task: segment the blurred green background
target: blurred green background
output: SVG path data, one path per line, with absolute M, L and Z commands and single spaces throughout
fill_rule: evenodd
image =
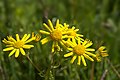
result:
M 2 42 L 3 38 L 6 38 L 6 36 L 11 35 L 15 36 L 16 33 L 19 33 L 22 37 L 25 33 L 29 33 L 33 32 L 37 33 L 40 29 L 43 29 L 43 22 L 46 22 L 46 18 L 50 18 L 54 23 L 56 19 L 60 19 L 61 24 L 62 23 L 66 22 L 67 23 L 71 26 L 75 26 L 80 29 L 80 32 L 78 32 L 83 34 L 85 38 L 88 38 L 93 41 L 94 45 L 93 45 L 96 49 L 100 46 L 102 45 L 106 45 L 108 49 L 109 59 L 104 59 L 99 63 L 95 62 L 93 63 L 89 61 L 87 62 L 88 66 L 87 67 L 79 66 L 75 64 L 70 64 L 69 61 L 71 60 L 67 60 L 63 58 L 63 54 L 61 53 L 62 57 L 58 57 L 61 55 L 56 55 L 55 59 L 57 63 L 58 67 L 54 69 L 54 74 L 50 73 L 49 76 L 54 76 L 54 79 L 45 79 L 48 80 L 101 80 L 120 80 L 120 0 L 0 0 L 0 80 L 44 80 L 45 73 L 50 63 L 49 55 L 50 49 L 47 44 L 43 46 L 39 42 L 35 44 L 35 48 L 31 49 L 30 53 L 30 57 L 33 61 L 41 70 L 40 77 L 37 73 L 37 72 L 31 64 L 27 61 L 25 57 L 21 56 L 16 59 L 14 56 L 10 57 L 8 57 L 9 52 L 3 52 L 2 49 L 6 47 L 5 46 Z

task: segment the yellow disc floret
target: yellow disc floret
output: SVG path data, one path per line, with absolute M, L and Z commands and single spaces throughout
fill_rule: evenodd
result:
M 73 50 L 77 55 L 81 55 L 85 53 L 85 47 L 84 46 L 79 44 L 80 45 L 76 45 L 73 49 Z
M 62 39 L 62 32 L 60 30 L 56 29 L 50 34 L 51 39 L 55 41 L 58 41 Z
M 18 48 L 22 48 L 25 43 L 24 41 L 16 41 L 18 42 L 14 43 L 14 47 L 20 49 Z
M 77 37 L 76 36 L 76 32 L 74 31 L 70 31 L 72 32 L 68 34 L 71 36 Z

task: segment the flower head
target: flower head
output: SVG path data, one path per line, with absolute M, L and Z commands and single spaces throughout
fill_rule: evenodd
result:
M 73 39 L 71 40 L 73 41 L 69 41 L 68 44 L 69 44 L 71 48 L 68 48 L 69 51 L 71 51 L 63 56 L 66 57 L 73 56 L 70 62 L 73 63 L 77 57 L 78 59 L 78 60 L 77 64 L 80 65 L 82 60 L 83 63 L 85 67 L 86 66 L 86 62 L 85 59 L 86 58 L 89 59 L 91 61 L 95 61 L 89 56 L 96 57 L 96 55 L 88 51 L 95 51 L 95 49 L 89 48 L 87 47 L 90 47 L 93 43 L 89 40 L 88 39 L 84 40 L 85 41 L 81 43 L 80 39 L 77 40 Z M 85 57 L 85 58 L 84 58 L 84 57 Z
M 101 46 L 95 53 L 96 53 L 96 57 L 95 57 L 98 62 L 100 62 L 102 57 L 104 57 L 108 56 L 108 54 L 105 46 Z
M 74 25 L 73 27 L 68 29 L 69 32 L 68 35 L 73 36 L 75 38 L 83 37 L 83 35 L 76 33 L 80 30 L 79 29 L 75 29 Z M 82 40 L 83 40 L 83 39 L 82 38 Z
M 64 44 L 64 43 L 63 39 L 66 38 L 71 37 L 66 35 L 66 29 L 65 31 L 66 27 L 62 26 L 59 22 L 59 20 L 56 21 L 56 25 L 54 27 L 51 21 L 49 19 L 48 21 L 48 25 L 44 23 L 44 25 L 43 23 L 44 27 L 49 31 L 40 30 L 40 33 L 43 34 L 47 35 L 47 37 L 42 39 L 41 42 L 43 44 L 48 43 L 46 42 L 52 41 L 53 42 L 52 47 L 52 52 L 54 52 L 56 48 L 59 48 L 60 51 L 60 48 L 58 44 L 61 43 L 63 46 Z
M 60 26 L 63 28 L 64 26 L 64 30 L 65 30 L 67 35 L 71 36 L 77 39 L 79 38 L 83 40 L 84 39 L 80 38 L 84 36 L 81 34 L 76 33 L 80 30 L 79 29 L 75 29 L 75 27 L 73 25 L 71 29 L 68 24 L 64 23 L 65 24 Z
M 80 39 L 81 43 L 83 43 L 81 42 L 85 40 L 82 38 L 84 36 L 81 34 L 76 33 L 80 30 L 79 29 L 75 29 L 74 25 L 72 28 L 66 27 L 67 24 L 62 25 L 65 26 L 66 33 L 68 36 L 72 36 L 70 38 L 69 37 L 65 43 L 67 46 L 68 46 L 66 42 L 72 41 L 70 40 L 75 39 L 77 40 Z
M 30 34 L 25 34 L 22 39 L 20 40 L 20 38 L 18 34 L 16 34 L 16 40 L 12 36 L 7 36 L 7 38 L 8 40 L 5 39 L 1 41 L 6 44 L 6 47 L 8 47 L 8 48 L 3 49 L 3 51 L 11 51 L 9 55 L 10 57 L 12 55 L 15 53 L 15 57 L 18 57 L 20 52 L 22 53 L 22 55 L 25 55 L 26 54 L 25 52 L 24 49 L 29 49 L 35 46 L 33 45 L 26 44 L 34 40 L 35 40 L 35 37 L 30 38 Z M 29 39 L 30 38 L 30 39 Z

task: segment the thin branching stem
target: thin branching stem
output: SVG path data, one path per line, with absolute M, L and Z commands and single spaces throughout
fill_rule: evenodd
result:
M 35 67 L 37 71 L 41 72 L 39 68 L 36 66 L 30 58 L 29 55 L 26 55 L 26 57 L 29 61 L 34 67 L 34 69 Z

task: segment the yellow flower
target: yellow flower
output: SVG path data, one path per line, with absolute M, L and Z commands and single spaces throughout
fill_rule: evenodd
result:
M 62 29 L 63 27 L 64 29 L 65 30 L 67 35 L 72 37 L 69 37 L 65 42 L 64 40 L 64 44 L 68 47 L 70 46 L 66 43 L 69 41 L 70 41 L 75 38 L 76 40 L 79 39 L 80 39 L 81 42 L 85 40 L 82 38 L 84 36 L 81 34 L 76 33 L 80 30 L 79 29 L 75 29 L 74 25 L 72 28 L 69 28 L 69 25 L 65 23 L 63 24 L 65 25 L 61 25 Z
M 40 30 L 40 32 L 41 34 L 44 34 L 48 36 L 46 38 L 43 38 L 41 41 L 42 44 L 44 44 L 50 41 L 53 41 L 53 44 L 52 44 L 52 52 L 54 52 L 56 50 L 56 47 L 57 49 L 60 50 L 59 43 L 61 43 L 62 45 L 64 45 L 64 40 L 63 40 L 64 38 L 69 38 L 70 36 L 68 36 L 66 35 L 66 30 L 65 29 L 66 29 L 66 27 L 64 27 L 59 23 L 59 20 L 56 21 L 56 25 L 54 27 L 52 23 L 50 20 L 48 20 L 48 25 L 44 23 L 43 25 L 44 25 L 45 28 L 47 29 L 48 31 Z M 49 32 L 48 32 L 49 31 Z
M 22 39 L 20 40 L 20 38 L 18 34 L 16 34 L 16 40 L 12 36 L 7 36 L 7 38 L 8 40 L 5 39 L 1 41 L 6 44 L 6 47 L 8 47 L 8 48 L 3 49 L 3 51 L 12 51 L 10 52 L 9 56 L 13 55 L 15 53 L 15 57 L 17 58 L 19 56 L 19 54 L 21 51 L 22 55 L 25 55 L 26 54 L 25 52 L 24 49 L 29 49 L 35 46 L 34 45 L 30 45 L 26 43 L 32 42 L 31 41 L 35 40 L 35 37 L 32 38 L 30 38 L 30 34 L 25 34 Z M 30 38 L 30 39 L 29 38 Z
M 72 28 L 69 28 L 69 25 L 65 23 L 63 23 L 65 24 L 60 26 L 64 27 L 64 31 L 65 30 L 67 35 L 72 36 L 77 39 L 79 38 L 83 41 L 84 40 L 80 37 L 84 37 L 82 36 L 84 35 L 76 33 L 80 30 L 79 29 L 75 29 L 74 25 Z M 69 39 L 70 39 L 70 38 L 69 37 Z
M 77 39 L 78 38 L 83 37 L 83 35 L 79 34 L 76 33 L 80 30 L 79 29 L 75 29 L 74 25 L 72 28 L 68 29 L 68 31 L 71 31 L 67 34 L 70 36 L 72 36 Z M 83 40 L 83 39 L 82 38 L 82 40 Z
M 35 38 L 34 42 L 35 41 L 36 42 L 40 41 L 41 37 L 41 35 L 40 34 L 36 34 L 36 36 L 34 32 L 32 32 L 32 38 L 36 37 Z
M 104 57 L 108 56 L 108 54 L 105 46 L 101 46 L 95 53 L 96 53 L 96 59 L 99 63 L 100 62 L 102 57 Z
M 77 64 L 80 65 L 82 60 L 83 65 L 86 66 L 86 62 L 85 59 L 86 58 L 89 59 L 91 61 L 95 61 L 90 57 L 88 56 L 96 57 L 96 55 L 88 51 L 95 51 L 95 49 L 89 48 L 87 47 L 90 47 L 93 43 L 89 40 L 88 39 L 84 40 L 85 41 L 81 43 L 80 39 L 77 40 L 73 39 L 71 39 L 73 40 L 68 42 L 68 43 L 71 47 L 68 48 L 69 51 L 71 51 L 63 56 L 66 57 L 73 56 L 70 62 L 73 63 L 77 57 L 78 59 L 78 60 Z M 84 57 L 85 57 L 85 58 L 84 58 Z

